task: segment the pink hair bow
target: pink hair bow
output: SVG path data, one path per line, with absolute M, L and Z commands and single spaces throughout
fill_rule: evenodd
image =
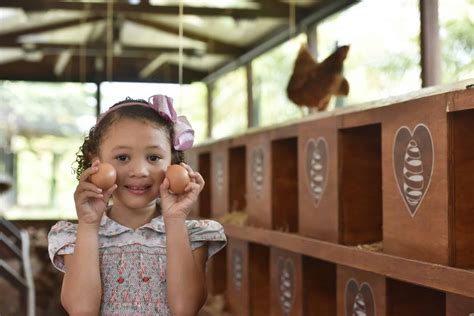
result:
M 163 117 L 167 119 L 173 123 L 174 133 L 173 147 L 177 150 L 186 150 L 192 147 L 194 139 L 194 131 L 185 116 L 177 116 L 176 112 L 173 107 L 173 99 L 167 96 L 163 95 L 154 95 L 149 98 L 148 102 L 152 108 L 156 111 Z

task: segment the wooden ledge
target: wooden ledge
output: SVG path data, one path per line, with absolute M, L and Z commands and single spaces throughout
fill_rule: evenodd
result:
M 229 237 L 283 249 L 334 263 L 351 267 L 383 275 L 387 277 L 444 291 L 474 298 L 474 271 L 462 269 L 404 258 L 383 253 L 364 250 L 353 247 L 326 242 L 290 233 L 286 233 L 265 229 L 246 226 L 239 226 L 224 224 L 225 233 Z

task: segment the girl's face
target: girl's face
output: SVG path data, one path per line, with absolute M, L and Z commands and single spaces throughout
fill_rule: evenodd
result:
M 165 177 L 165 172 L 171 161 L 171 145 L 166 130 L 153 123 L 133 119 L 121 118 L 110 126 L 104 135 L 99 150 L 99 157 L 102 162 L 107 162 L 113 165 L 117 172 L 117 182 L 118 188 L 113 192 L 114 205 L 131 209 L 156 208 L 156 200 L 159 195 L 159 187 Z

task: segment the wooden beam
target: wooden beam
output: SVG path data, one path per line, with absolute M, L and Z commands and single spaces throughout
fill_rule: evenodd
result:
M 279 6 L 273 7 L 269 7 L 265 10 L 261 8 L 224 8 L 197 6 L 184 6 L 184 15 L 212 16 L 210 17 L 221 16 L 232 17 L 236 19 L 254 19 L 258 17 L 263 17 L 284 18 L 288 16 L 287 12 L 281 10 Z M 21 8 L 27 11 L 41 11 L 53 9 L 70 10 L 74 10 L 78 11 L 85 10 L 90 10 L 94 12 L 106 12 L 107 2 L 72 2 L 45 0 L 36 0 L 32 1 L 26 0 L 2 0 L 0 7 L 10 7 Z M 134 5 L 122 2 L 114 2 L 114 11 L 120 13 L 142 13 L 172 15 L 177 15 L 179 11 L 179 5 L 151 5 L 146 2 L 139 5 Z
M 167 53 L 178 53 L 178 48 L 170 47 L 159 47 L 139 46 L 121 45 L 121 52 L 119 56 L 129 58 L 155 58 L 158 54 Z M 41 51 L 46 55 L 59 55 L 65 50 L 71 50 L 73 55 L 77 55 L 81 54 L 82 44 L 58 43 L 30 43 L 34 48 Z M 92 44 L 87 43 L 84 51 L 87 56 L 105 56 L 106 52 L 106 47 L 105 43 L 98 43 L 96 42 Z M 189 56 L 198 56 L 202 54 L 199 49 L 189 48 L 183 48 L 183 54 Z M 21 43 L 12 43 L 10 43 L 2 47 L 23 48 Z
M 95 70 L 95 66 L 96 56 L 87 56 L 85 63 L 88 70 L 84 79 L 80 77 L 80 63 L 78 55 L 73 56 L 64 75 L 60 78 L 55 76 L 53 70 L 57 59 L 56 55 L 45 55 L 42 62 L 38 62 L 16 61 L 1 65 L 0 70 L 0 80 L 23 80 L 28 81 L 67 82 L 101 82 L 106 80 L 104 70 Z M 113 67 L 114 71 L 112 80 L 122 82 L 145 82 L 178 83 L 178 66 L 173 64 L 168 63 L 164 65 L 157 71 L 147 78 L 138 78 L 137 74 L 152 59 L 146 58 L 131 58 L 116 57 L 113 61 Z M 183 72 L 183 83 L 185 84 L 201 80 L 209 72 L 198 71 L 190 68 L 184 67 Z M 31 69 L 35 70 L 33 73 Z
M 241 240 L 279 248 L 341 265 L 375 273 L 391 278 L 469 297 L 474 297 L 474 271 L 461 269 L 437 264 L 409 259 L 379 252 L 363 250 L 356 247 L 347 246 L 318 240 L 290 233 L 286 233 L 265 229 L 246 226 L 238 226 L 227 224 L 224 228 L 227 236 Z
M 142 69 L 139 73 L 139 78 L 144 79 L 148 78 L 151 75 L 158 69 L 169 61 L 169 54 L 161 54 L 153 60 Z
M 57 61 L 54 68 L 54 72 L 57 77 L 61 77 L 66 67 L 69 63 L 72 56 L 72 50 L 68 49 L 69 50 L 63 50 L 59 55 L 57 59 Z
M 259 4 L 261 10 L 267 12 L 272 15 L 287 19 L 289 18 L 289 4 L 273 0 L 257 0 L 259 1 L 254 1 Z M 295 5 L 295 7 L 296 10 L 301 10 L 296 7 Z
M 0 276 L 4 278 L 19 290 L 24 291 L 27 289 L 27 283 L 25 279 L 15 270 L 8 265 L 3 259 L 0 259 Z
M 0 34 L 0 46 L 5 46 L 12 45 L 12 43 L 17 43 L 20 36 L 33 34 L 56 30 L 63 28 L 74 26 L 86 23 L 93 22 L 103 19 L 103 17 L 95 15 L 82 18 L 76 18 L 58 22 L 50 23 L 45 25 L 28 27 L 20 30 L 17 30 Z
M 197 33 L 185 28 L 183 31 L 183 36 L 187 38 L 203 42 L 208 44 L 208 53 L 221 54 L 237 55 L 241 54 L 245 51 L 243 48 L 210 38 L 202 34 Z M 127 17 L 127 20 L 131 21 L 135 23 L 143 25 L 154 28 L 161 31 L 178 35 L 179 34 L 179 30 L 178 26 L 171 26 L 157 21 L 153 21 L 141 18 L 131 17 Z
M 441 56 L 439 40 L 438 6 L 438 0 L 420 0 L 420 22 L 421 30 L 420 34 L 421 46 L 421 67 L 422 87 L 426 87 L 441 84 Z

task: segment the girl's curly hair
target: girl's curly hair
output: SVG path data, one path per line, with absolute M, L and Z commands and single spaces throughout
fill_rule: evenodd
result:
M 129 118 L 139 120 L 156 124 L 166 130 L 171 145 L 174 135 L 173 123 L 162 117 L 155 111 L 153 109 L 138 105 L 132 105 L 130 106 L 122 107 L 108 114 L 101 119 L 99 123 L 91 128 L 88 135 L 84 138 L 84 142 L 80 147 L 76 155 L 76 159 L 73 168 L 75 174 L 78 180 L 83 172 L 92 165 L 91 158 L 98 154 L 102 139 L 109 127 L 115 122 L 122 118 Z M 183 151 L 176 150 L 171 146 L 172 157 L 172 163 L 179 163 L 184 161 L 184 155 Z M 120 104 L 132 102 L 147 104 L 146 100 L 140 99 L 135 100 L 128 98 L 115 104 L 112 107 Z

